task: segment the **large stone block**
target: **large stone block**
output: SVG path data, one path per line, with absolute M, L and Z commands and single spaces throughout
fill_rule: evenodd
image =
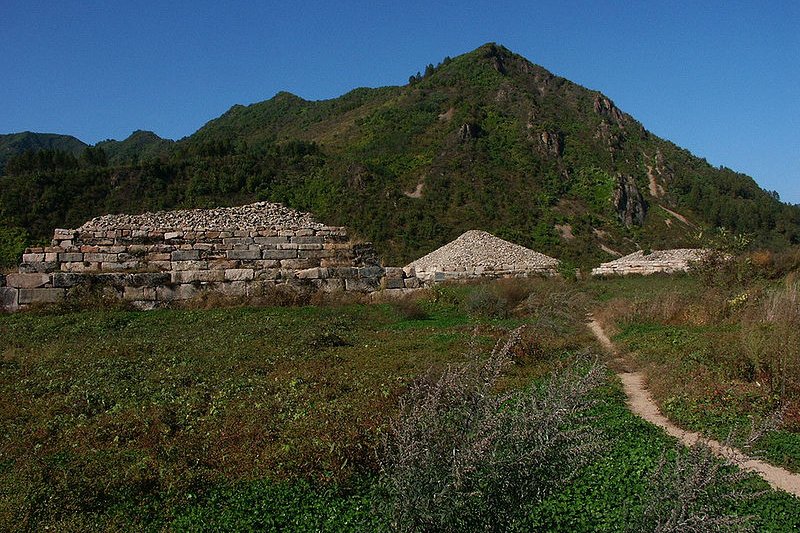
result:
M 90 280 L 90 276 L 86 274 L 65 272 L 60 272 L 52 274 L 52 283 L 54 288 L 69 288 L 78 285 L 88 283 Z
M 301 279 L 326 279 L 330 277 L 329 274 L 328 269 L 324 268 L 315 267 L 307 269 L 301 270 L 296 273 L 296 276 Z
M 27 288 L 25 289 L 42 287 L 49 283 L 51 278 L 49 274 L 43 273 L 17 273 L 15 274 L 8 274 L 6 277 L 6 284 L 11 287 L 20 288 Z
M 171 264 L 172 270 L 176 271 L 193 270 L 203 270 L 208 269 L 208 261 L 173 261 Z
M 319 265 L 319 260 L 309 259 L 285 259 L 281 261 L 281 268 L 286 269 L 301 270 L 311 268 Z
M 347 291 L 366 292 L 371 292 L 376 290 L 380 287 L 380 282 L 378 278 L 367 278 L 363 279 L 345 279 L 345 286 Z
M 104 253 L 85 253 L 84 256 L 84 261 L 91 262 L 118 262 L 118 254 Z
M 123 294 L 123 299 L 127 301 L 155 301 L 157 297 L 156 289 L 151 287 L 124 287 Z
M 237 297 L 248 296 L 250 292 L 250 283 L 245 281 L 232 281 L 220 284 L 217 289 L 222 294 L 226 296 Z
M 210 282 L 220 282 L 225 279 L 224 270 L 189 270 L 187 271 L 172 271 L 172 283 Z
M 17 288 L 7 287 L 0 287 L 0 310 L 11 311 L 17 311 L 19 304 L 18 297 L 19 291 Z
M 60 288 L 21 288 L 19 291 L 19 305 L 34 304 L 56 303 L 62 301 L 65 295 L 66 289 Z
M 304 244 L 322 244 L 325 242 L 324 237 L 320 236 L 299 236 L 299 235 L 292 238 L 291 240 L 293 243 Z
M 358 268 L 358 276 L 361 278 L 379 278 L 383 277 L 384 273 L 384 269 L 379 266 L 371 266 L 369 267 Z
M 192 249 L 193 250 L 177 250 L 172 252 L 170 258 L 172 262 L 179 261 L 196 261 L 200 259 L 200 251 Z
M 403 268 L 399 267 L 385 267 L 385 274 L 384 274 L 386 278 L 391 278 L 395 279 L 399 278 L 401 279 L 406 277 Z
M 22 256 L 22 261 L 26 263 L 45 262 L 45 253 L 24 253 Z
M 84 254 L 79 252 L 65 252 L 57 254 L 57 260 L 64 262 L 82 262 L 84 259 Z
M 387 289 L 401 289 L 405 287 L 403 278 L 394 278 L 384 277 L 381 281 L 382 288 Z
M 19 273 L 47 273 L 57 271 L 59 268 L 59 262 L 44 262 L 24 263 L 20 264 L 19 269 Z
M 411 278 L 407 278 L 403 280 L 405 289 L 406 288 L 413 289 L 419 288 L 421 287 L 421 283 L 418 277 L 411 277 Z
M 240 245 L 249 245 L 253 243 L 254 239 L 248 236 L 249 237 L 231 237 L 223 239 L 223 244 L 231 246 Z
M 297 250 L 291 249 L 293 250 L 263 250 L 262 255 L 263 259 L 277 260 L 298 258 L 298 254 Z
M 329 279 L 316 279 L 312 280 L 314 287 L 318 290 L 324 292 L 336 292 L 345 290 L 345 281 L 342 279 L 337 279 L 331 278 Z
M 251 250 L 229 250 L 225 253 L 228 259 L 237 260 L 253 260 L 262 259 L 261 250 Z
M 252 269 L 228 269 L 224 271 L 224 281 L 246 281 L 253 280 L 255 276 L 255 271 Z
M 271 236 L 265 237 L 254 237 L 254 243 L 262 245 L 274 245 L 288 242 L 288 238 L 284 236 L 285 237 Z

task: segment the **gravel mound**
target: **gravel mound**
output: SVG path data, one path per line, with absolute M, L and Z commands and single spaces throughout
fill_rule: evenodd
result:
M 608 266 L 634 264 L 659 263 L 666 262 L 692 262 L 699 261 L 705 258 L 709 251 L 705 249 L 671 249 L 667 250 L 654 250 L 647 254 L 640 250 L 607 263 L 603 263 L 603 266 Z
M 671 249 L 667 250 L 655 250 L 647 254 L 641 250 L 600 265 L 592 270 L 592 275 L 619 275 L 638 274 L 647 275 L 657 273 L 664 273 L 685 272 L 690 270 L 694 264 L 705 259 L 711 252 L 706 249 Z
M 407 268 L 412 267 L 418 272 L 462 272 L 480 274 L 485 271 L 539 271 L 555 269 L 560 262 L 556 259 L 496 237 L 484 231 L 469 230 L 453 241 L 409 264 Z
M 248 230 L 266 228 L 284 228 L 288 229 L 303 228 L 321 228 L 325 226 L 315 221 L 311 214 L 289 209 L 278 203 L 259 202 L 242 206 L 222 208 L 181 210 L 152 212 L 135 215 L 118 214 L 96 217 L 83 224 L 78 230 L 106 230 L 147 228 L 153 230 L 212 230 L 229 229 Z

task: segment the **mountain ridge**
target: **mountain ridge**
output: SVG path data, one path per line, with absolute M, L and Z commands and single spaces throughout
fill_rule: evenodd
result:
M 800 241 L 800 209 L 779 202 L 773 193 L 761 190 L 752 178 L 723 167 L 716 168 L 669 141 L 652 134 L 632 116 L 619 109 L 610 97 L 562 78 L 499 45 L 489 43 L 465 54 L 445 60 L 410 78 L 408 85 L 355 89 L 337 98 L 313 101 L 283 91 L 260 103 L 233 106 L 184 139 L 172 143 L 141 134 L 136 138 L 97 144 L 110 152 L 107 165 L 65 170 L 62 178 L 90 184 L 90 192 L 78 188 L 76 198 L 40 208 L 41 222 L 13 208 L 20 198 L 45 196 L 47 185 L 31 191 L 21 175 L 0 177 L 8 192 L 0 194 L 0 220 L 43 236 L 49 226 L 81 223 L 77 216 L 176 207 L 206 207 L 262 200 L 278 201 L 313 213 L 329 223 L 346 224 L 364 238 L 374 241 L 386 260 L 407 262 L 444 244 L 469 229 L 481 229 L 517 243 L 580 264 L 596 263 L 639 248 L 682 247 L 696 244 L 693 237 L 701 228 L 725 227 L 736 233 L 750 233 L 759 245 L 782 247 Z

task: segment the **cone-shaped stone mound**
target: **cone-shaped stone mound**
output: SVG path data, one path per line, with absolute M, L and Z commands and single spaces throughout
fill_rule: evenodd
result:
M 413 268 L 421 279 L 438 279 L 481 277 L 501 277 L 534 274 L 554 275 L 560 261 L 553 258 L 522 246 L 503 240 L 484 231 L 469 230 L 453 241 L 407 265 L 407 269 Z

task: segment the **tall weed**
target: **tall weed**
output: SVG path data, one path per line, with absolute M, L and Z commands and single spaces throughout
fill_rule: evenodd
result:
M 458 531 L 503 530 L 525 515 L 525 510 L 568 482 L 600 447 L 601 439 L 598 432 L 587 425 L 587 413 L 593 404 L 591 392 L 604 381 L 604 369 L 596 363 L 577 363 L 554 375 L 543 385 L 521 392 L 494 393 L 498 380 L 511 363 L 511 354 L 521 337 L 517 329 L 504 344 L 498 343 L 487 360 L 460 366 L 449 366 L 439 378 L 429 375 L 414 383 L 400 402 L 400 413 L 385 436 L 381 460 L 383 507 L 394 529 L 400 531 Z

